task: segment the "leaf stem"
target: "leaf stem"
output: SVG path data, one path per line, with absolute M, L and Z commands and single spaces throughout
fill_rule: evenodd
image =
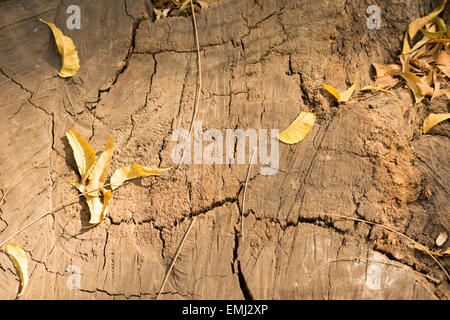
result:
M 199 101 L 199 97 L 201 92 L 202 84 L 202 79 L 201 75 L 202 71 L 199 41 L 197 25 L 194 7 L 192 0 L 190 0 L 191 9 L 192 13 L 192 17 L 194 28 L 195 37 L 197 54 L 197 63 L 198 67 L 197 74 L 197 84 L 192 116 L 190 125 L 189 130 L 189 140 L 192 133 L 193 128 L 193 124 L 195 120 L 197 113 Z M 182 155 L 179 163 L 177 169 L 183 162 L 185 154 L 185 148 L 183 148 Z M 188 141 L 185 142 L 188 143 Z
M 159 300 L 160 297 L 167 281 L 171 273 L 176 262 L 182 247 L 195 221 L 196 217 L 194 216 L 192 219 L 190 224 L 181 241 L 177 249 L 176 253 L 172 262 L 167 272 L 160 289 L 158 294 L 156 300 Z

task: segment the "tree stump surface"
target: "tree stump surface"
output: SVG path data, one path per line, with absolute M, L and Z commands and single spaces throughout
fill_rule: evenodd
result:
M 326 215 L 333 214 L 368 220 L 387 225 L 436 251 L 435 239 L 442 232 L 449 232 L 449 123 L 443 123 L 425 135 L 420 132 L 423 119 L 431 112 L 448 112 L 449 102 L 443 98 L 415 105 L 410 91 L 402 87 L 396 89 L 399 99 L 383 94 L 356 94 L 357 99 L 339 107 L 321 86 L 322 82 L 344 90 L 359 73 L 361 86 L 373 83 L 372 63 L 394 63 L 401 50 L 404 33 L 409 22 L 428 13 L 441 1 L 396 0 L 380 3 L 382 28 L 371 30 L 366 27 L 368 1 L 221 0 L 197 14 L 202 66 L 202 90 L 196 121 L 201 121 L 203 129 L 284 129 L 303 111 L 317 112 L 317 121 L 309 135 L 297 145 L 279 144 L 279 171 L 272 175 L 261 175 L 261 162 L 252 166 L 246 193 L 243 240 L 239 234 L 243 190 L 248 164 L 187 164 L 163 174 L 133 181 L 116 190 L 108 216 L 102 224 L 88 229 L 89 212 L 84 198 L 42 219 L 10 241 L 20 244 L 28 252 L 30 280 L 22 299 L 155 299 L 179 244 L 193 216 L 197 217 L 163 292 L 162 299 L 448 299 L 450 292 L 446 275 L 428 255 L 413 249 L 407 240 L 380 227 Z M 191 17 L 170 17 L 154 21 L 148 17 L 148 1 L 75 1 L 13 0 L 0 3 L 0 199 L 7 192 L 0 209 L 0 242 L 28 222 L 79 193 L 63 179 L 79 179 L 74 157 L 64 133 L 72 127 L 88 140 L 96 152 L 102 151 L 110 135 L 115 141 L 115 151 L 106 177 L 121 166 L 137 163 L 153 167 L 176 167 L 170 155 L 176 143 L 170 139 L 173 131 L 190 126 L 197 79 L 197 55 Z M 82 66 L 75 77 L 64 79 L 56 76 L 62 63 L 50 31 L 38 18 L 55 23 L 76 45 Z M 19 285 L 16 269 L 6 254 L 0 254 L 0 299 L 15 299 Z M 66 8 L 73 3 L 81 7 L 81 29 L 68 30 Z M 71 288 L 74 266 L 78 268 L 79 288 Z M 448 270 L 449 257 L 438 259 Z M 436 278 L 436 284 L 413 270 Z M 431 196 L 423 197 L 425 188 L 431 190 Z

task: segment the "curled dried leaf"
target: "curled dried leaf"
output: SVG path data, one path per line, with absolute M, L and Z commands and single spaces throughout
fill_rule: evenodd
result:
M 99 188 L 103 187 L 105 180 L 105 173 L 110 163 L 113 153 L 114 144 L 112 137 L 109 137 L 104 151 L 101 155 L 96 162 L 90 175 L 89 176 L 89 182 L 87 188 L 88 191 L 91 191 L 88 196 L 99 196 Z
M 103 204 L 99 196 L 93 196 L 85 195 L 88 206 L 91 213 L 89 223 L 92 224 L 97 224 L 103 221 L 109 209 L 110 203 L 111 198 L 112 200 L 112 191 L 102 188 L 101 192 L 103 196 Z
M 450 118 L 450 113 L 446 113 L 436 114 L 432 113 L 426 117 L 423 123 L 423 131 L 424 135 L 426 133 L 433 127 L 439 123 L 446 120 Z
M 164 169 L 157 168 L 153 168 L 142 166 L 138 164 L 132 164 L 134 165 L 129 165 L 116 170 L 111 177 L 110 180 L 112 190 L 114 190 L 120 186 L 126 181 L 135 178 L 158 174 L 166 171 L 172 168 L 162 168 Z
M 93 196 L 85 195 L 86 202 L 88 206 L 90 213 L 90 218 L 89 223 L 92 224 L 97 224 L 101 222 L 102 220 L 103 204 L 99 196 Z
M 80 68 L 78 54 L 72 39 L 64 35 L 60 29 L 56 27 L 53 23 L 48 22 L 42 19 L 38 19 L 49 26 L 54 36 L 57 47 L 62 59 L 62 64 L 60 72 L 58 74 L 59 76 L 64 78 L 73 76 L 77 73 Z
M 307 112 L 301 112 L 300 114 L 288 128 L 278 135 L 278 139 L 283 142 L 287 144 L 294 144 L 299 142 L 305 138 L 308 134 L 313 126 L 315 122 L 316 117 L 315 113 Z
M 406 72 L 401 74 L 402 78 L 404 78 L 406 82 L 408 87 L 413 91 L 415 99 L 415 103 L 418 103 L 423 100 L 425 96 L 433 96 L 434 91 L 433 88 L 431 88 L 429 84 L 425 82 L 423 82 L 414 74 L 410 72 Z
M 27 285 L 29 280 L 28 269 L 28 262 L 25 251 L 23 249 L 20 245 L 13 243 L 8 243 L 3 246 L 2 250 L 7 253 L 13 262 L 19 274 L 21 283 L 21 287 L 17 297 L 19 297 L 22 295 Z
M 78 169 L 81 176 L 81 184 L 84 185 L 93 168 L 96 161 L 95 153 L 93 149 L 85 139 L 84 139 L 76 130 L 72 129 L 65 133 L 73 150 L 74 157 L 77 164 Z

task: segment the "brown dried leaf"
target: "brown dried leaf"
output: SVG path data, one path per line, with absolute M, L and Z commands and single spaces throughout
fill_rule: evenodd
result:
M 377 78 L 378 77 L 382 77 L 387 75 L 392 76 L 399 76 L 402 71 L 401 66 L 396 64 L 380 65 L 382 64 L 372 63 L 375 69 Z

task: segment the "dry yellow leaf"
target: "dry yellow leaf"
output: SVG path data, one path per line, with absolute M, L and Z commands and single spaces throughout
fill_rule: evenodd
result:
M 426 133 L 433 127 L 439 123 L 446 120 L 450 118 L 450 113 L 446 113 L 436 114 L 432 113 L 426 117 L 423 123 L 423 131 L 424 135 Z
M 423 100 L 425 96 L 433 96 L 434 91 L 427 82 L 422 82 L 416 75 L 410 72 L 404 72 L 406 73 L 401 73 L 402 78 L 404 78 L 409 88 L 413 91 L 415 99 L 415 103 L 418 103 Z
M 348 89 L 342 92 L 340 92 L 336 89 L 324 83 L 322 83 L 322 85 L 329 93 L 335 97 L 339 104 L 343 103 L 343 104 L 347 103 L 350 99 L 357 86 L 357 81 L 355 81 L 352 86 Z
M 101 222 L 105 217 L 109 209 L 110 201 L 113 198 L 112 193 L 110 190 L 102 189 L 103 199 L 103 207 L 102 212 L 100 218 Z
M 93 149 L 85 139 L 76 131 L 76 130 L 72 129 L 65 133 L 73 150 L 74 157 L 77 164 L 78 169 L 81 176 L 81 185 L 84 185 L 92 170 L 96 161 L 95 153 Z
M 330 86 L 324 83 L 322 83 L 322 85 L 329 93 L 335 97 L 338 102 L 340 102 L 340 94 L 338 90 L 333 87 Z
M 357 84 L 357 82 L 355 82 L 351 87 L 343 92 L 340 93 L 340 103 L 347 103 L 350 99 L 352 95 L 356 88 Z
M 101 155 L 96 162 L 90 175 L 89 176 L 89 182 L 86 189 L 90 191 L 89 196 L 99 196 L 100 191 L 98 189 L 104 186 L 105 178 L 105 173 L 110 163 L 113 153 L 114 144 L 111 136 L 110 136 L 105 147 L 104 151 Z
M 300 114 L 288 128 L 278 135 L 278 139 L 283 142 L 287 144 L 294 144 L 299 142 L 305 138 L 310 131 L 313 126 L 315 122 L 316 117 L 315 113 L 307 112 L 301 112 Z
M 366 86 L 362 88 L 361 87 L 360 91 L 376 91 L 381 92 L 392 95 L 392 96 L 397 97 L 392 91 L 383 88 L 370 86 Z
M 141 177 L 158 174 L 171 169 L 172 168 L 166 168 L 162 169 L 156 168 L 151 168 L 139 165 L 140 164 L 132 164 L 134 165 L 129 165 L 116 170 L 111 177 L 110 180 L 112 191 L 120 186 L 126 181 L 134 178 Z
M 77 73 L 80 68 L 78 54 L 72 39 L 64 35 L 60 29 L 56 27 L 53 23 L 48 22 L 42 19 L 38 19 L 49 26 L 54 36 L 57 47 L 62 59 L 62 64 L 60 72 L 58 74 L 59 76 L 64 78 L 73 76 Z
M 101 222 L 101 218 L 103 209 L 103 204 L 99 196 L 90 196 L 86 193 L 85 197 L 90 213 L 90 218 L 89 223 L 92 224 L 96 224 L 100 222 Z
M 433 255 L 439 257 L 446 256 L 450 256 L 450 247 L 449 247 L 444 251 L 431 251 L 428 247 L 418 243 L 414 243 L 414 248 L 420 251 L 432 254 Z
M 21 287 L 17 297 L 19 297 L 22 295 L 27 285 L 29 280 L 28 269 L 28 262 L 25 251 L 23 249 L 20 245 L 13 243 L 8 243 L 3 246 L 2 250 L 7 253 L 13 262 L 19 274 L 21 283 Z
M 89 224 L 97 224 L 103 221 L 109 209 L 110 201 L 112 198 L 112 192 L 103 188 L 102 187 L 101 192 L 103 196 L 103 204 L 101 201 L 99 196 L 91 196 L 87 195 L 85 196 L 90 212 L 90 217 Z

